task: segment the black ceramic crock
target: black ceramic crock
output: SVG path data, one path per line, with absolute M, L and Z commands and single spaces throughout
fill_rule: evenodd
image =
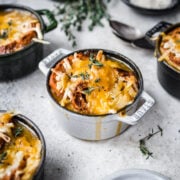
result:
M 180 99 L 180 71 L 177 70 L 164 61 L 159 62 L 158 60 L 157 65 L 157 71 L 158 79 L 160 83 L 167 92 L 168 92 L 175 97 L 179 99 Z M 162 35 L 160 34 L 156 42 L 155 54 L 158 59 L 161 55 L 160 49 L 160 45 L 162 40 Z M 180 23 L 172 25 L 163 32 L 166 34 L 167 34 L 171 31 L 177 27 L 180 27 Z
M 39 139 L 41 143 L 42 148 L 41 153 L 41 158 L 39 166 L 36 171 L 35 176 L 34 174 L 33 180 L 42 180 L 44 175 L 44 169 L 46 154 L 46 147 L 44 138 L 42 133 L 38 127 L 29 119 L 23 115 L 19 114 L 14 116 L 13 115 L 13 119 L 14 121 L 19 123 L 25 126 L 33 132 Z
M 28 129 L 38 137 L 41 143 L 42 148 L 41 149 L 41 158 L 40 163 L 34 175 L 33 180 L 43 180 L 44 174 L 44 170 L 46 154 L 46 146 L 44 137 L 41 131 L 34 122 L 33 122 L 28 118 L 25 116 L 21 114 L 17 114 L 12 117 L 12 120 L 15 122 L 17 122 L 28 128 Z M 4 110 L 0 110 L 0 113 L 6 113 L 9 111 Z
M 132 1 L 128 0 L 122 0 L 123 2 L 135 11 L 142 14 L 149 15 L 153 15 L 153 16 L 157 15 L 161 15 L 174 12 L 174 10 L 177 10 L 178 12 L 178 8 L 180 7 L 180 1 L 178 0 L 172 0 L 172 1 L 169 5 L 168 7 L 160 9 L 145 8 L 138 6 L 137 6 L 134 4 L 130 2 Z
M 36 69 L 39 62 L 42 59 L 43 55 L 43 44 L 34 42 L 33 42 L 28 45 L 22 49 L 16 52 L 10 53 L 8 54 L 0 55 L 0 81 L 13 80 L 13 79 L 21 77 L 30 73 Z M 57 22 L 55 19 L 53 14 L 48 10 L 34 10 L 28 7 L 20 5 L 12 5 L 6 4 L 8 5 L 0 5 L 0 11 L 6 10 L 10 9 L 27 11 L 31 13 L 36 16 L 36 17 L 39 21 L 41 26 L 42 34 L 46 33 L 52 30 L 57 27 Z M 46 16 L 49 22 L 48 26 L 43 20 L 42 15 Z

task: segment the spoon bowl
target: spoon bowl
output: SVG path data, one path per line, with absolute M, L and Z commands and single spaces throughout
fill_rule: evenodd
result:
M 109 23 L 110 27 L 116 32 L 113 32 L 119 35 L 117 36 L 119 36 L 130 41 L 134 41 L 135 40 L 143 37 L 143 35 L 140 30 L 131 26 L 118 21 L 112 20 L 110 20 Z
M 152 49 L 154 48 L 147 40 L 145 36 L 145 35 L 142 34 L 140 30 L 131 26 L 118 21 L 112 20 L 110 20 L 109 23 L 110 27 L 113 29 L 113 33 L 119 38 L 124 41 L 131 44 L 134 47 L 138 47 L 146 49 Z

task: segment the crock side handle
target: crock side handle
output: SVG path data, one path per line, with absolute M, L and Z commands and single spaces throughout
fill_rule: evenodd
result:
M 120 117 L 119 115 L 117 116 L 116 114 L 116 119 L 113 120 L 116 120 L 126 123 L 130 125 L 134 125 L 137 124 L 137 123 L 145 114 L 150 108 L 154 105 L 155 101 L 148 93 L 144 92 L 143 92 L 141 96 L 141 97 L 145 102 L 139 107 L 138 108 L 135 113 L 134 113 L 130 116 Z
M 155 46 L 155 41 L 160 33 L 164 31 L 173 24 L 171 24 L 171 23 L 163 21 L 160 22 L 153 27 L 151 29 L 146 32 L 145 37 L 151 45 Z
M 64 56 L 67 54 L 69 54 L 71 51 L 64 49 L 61 48 L 54 51 L 54 52 L 49 55 L 41 61 L 40 61 L 39 65 L 39 69 L 46 75 L 48 74 L 49 70 L 52 66 L 52 65 L 58 61 Z
M 36 10 L 36 11 L 40 16 L 44 16 L 42 15 L 46 16 L 49 22 L 49 24 L 46 24 L 44 20 L 43 22 L 45 27 L 44 32 L 45 30 L 45 34 L 46 33 L 56 28 L 58 23 L 53 13 L 50 11 L 46 9 L 42 9 L 40 10 Z

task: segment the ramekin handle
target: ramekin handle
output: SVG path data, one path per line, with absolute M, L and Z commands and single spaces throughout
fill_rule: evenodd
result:
M 139 107 L 138 108 L 131 116 L 120 117 L 118 114 L 118 118 L 116 114 L 117 119 L 114 119 L 128 124 L 130 125 L 133 125 L 137 124 L 137 123 L 146 113 L 150 108 L 154 105 L 155 101 L 149 94 L 144 91 L 143 92 L 141 96 L 141 97 L 145 102 Z
M 43 74 L 47 75 L 49 71 L 49 70 L 53 64 L 57 62 L 59 60 L 65 55 L 70 53 L 72 51 L 64 49 L 60 48 L 61 49 L 58 49 L 53 52 L 41 61 L 40 61 L 39 65 L 39 69 L 43 72 Z

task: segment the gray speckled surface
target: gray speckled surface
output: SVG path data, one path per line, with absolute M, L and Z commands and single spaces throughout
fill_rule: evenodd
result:
M 77 49 L 84 48 L 104 48 L 117 51 L 131 58 L 139 67 L 142 72 L 144 78 L 145 90 L 151 94 L 156 99 L 156 104 L 137 125 L 130 128 L 123 134 L 112 139 L 98 142 L 92 142 L 82 141 L 70 136 L 63 131 L 59 125 L 58 121 L 53 114 L 46 91 L 45 84 L 45 76 L 38 70 L 26 77 L 10 82 L 0 83 L 0 109 L 6 109 L 18 111 L 30 118 L 39 126 L 45 136 L 47 147 L 47 158 L 45 168 L 45 180 L 55 180 L 59 179 L 66 180 L 84 180 L 101 179 L 107 175 L 119 170 L 129 168 L 143 168 L 157 171 L 172 178 L 174 180 L 180 180 L 180 101 L 170 96 L 160 85 L 157 79 L 156 72 L 156 59 L 152 56 L 154 52 L 131 47 L 121 41 L 112 34 L 107 22 L 104 21 L 105 28 L 96 28 L 92 33 L 87 30 L 83 30 L 80 34 L 77 34 L 78 44 Z M 180 12 L 178 11 L 168 15 L 158 16 L 145 16 L 136 13 L 129 8 L 120 1 L 112 1 L 109 5 L 109 11 L 113 18 L 139 28 L 144 32 L 161 20 L 169 21 L 174 23 L 180 21 Z M 45 35 L 45 39 L 51 41 L 51 45 L 45 47 L 45 56 L 54 50 L 60 47 L 69 49 L 73 48 L 68 44 L 63 32 L 61 32 L 59 27 L 55 30 Z M 147 135 L 152 129 L 156 129 L 159 124 L 164 130 L 163 136 L 157 135 L 148 141 L 148 146 L 154 153 L 154 157 L 147 160 L 141 153 L 139 149 L 139 139 Z M 46 8 L 53 9 L 53 1 L 29 0 L 18 0 L 17 2 L 27 5 L 35 9 L 41 9 Z

